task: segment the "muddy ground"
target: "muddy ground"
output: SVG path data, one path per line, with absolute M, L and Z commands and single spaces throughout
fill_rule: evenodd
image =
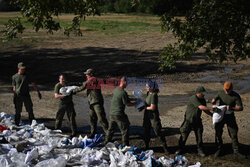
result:
M 222 89 L 224 81 L 229 80 L 233 82 L 235 91 L 240 93 L 243 101 L 244 107 L 244 111 L 235 113 L 239 128 L 238 134 L 242 152 L 249 157 L 250 151 L 250 108 L 249 104 L 250 96 L 250 65 L 249 61 L 241 61 L 237 64 L 230 62 L 223 64 L 217 64 L 208 62 L 202 52 L 194 56 L 192 60 L 179 62 L 178 61 L 176 70 L 166 70 L 162 72 L 157 70 L 159 63 L 157 57 L 164 46 L 175 41 L 174 37 L 169 33 L 163 34 L 159 32 L 143 33 L 139 35 L 133 34 L 123 34 L 114 37 L 110 36 L 98 36 L 93 32 L 89 31 L 84 33 L 83 37 L 75 37 L 67 38 L 61 36 L 62 32 L 58 32 L 53 35 L 36 34 L 38 39 L 43 37 L 43 40 L 34 42 L 28 45 L 20 43 L 12 45 L 0 42 L 0 112 L 14 114 L 14 106 L 12 103 L 11 76 L 17 72 L 16 66 L 19 61 L 23 61 L 29 66 L 28 71 L 32 76 L 33 80 L 39 85 L 43 97 L 40 101 L 31 87 L 31 95 L 34 105 L 34 114 L 38 121 L 43 122 L 52 129 L 57 108 L 57 102 L 53 96 L 54 85 L 58 82 L 58 74 L 65 71 L 69 76 L 69 80 L 71 84 L 78 84 L 84 80 L 83 73 L 87 68 L 94 68 L 97 72 L 97 76 L 101 78 L 116 78 L 125 75 L 129 77 L 144 78 L 159 78 L 163 80 L 159 95 L 160 97 L 159 107 L 163 130 L 172 154 L 168 157 L 174 157 L 174 153 L 177 148 L 179 133 L 179 127 L 183 121 L 186 105 L 189 97 L 193 94 L 196 87 L 201 85 L 205 87 L 207 91 L 206 97 L 210 99 L 215 95 L 217 91 Z M 203 166 L 249 166 L 250 159 L 235 159 L 232 157 L 231 140 L 224 126 L 223 140 L 225 144 L 225 155 L 220 158 L 214 159 L 213 154 L 216 149 L 214 143 L 215 135 L 211 117 L 202 114 L 204 130 L 203 137 L 205 151 L 208 157 L 202 158 L 196 155 L 195 139 L 193 131 L 187 142 L 186 156 L 192 164 L 199 160 Z M 89 127 L 88 106 L 85 91 L 74 96 L 75 107 L 77 114 L 76 118 L 79 130 L 82 135 L 89 134 Z M 143 132 L 142 123 L 142 117 L 143 113 L 137 111 L 133 108 L 127 108 L 126 111 L 131 122 L 131 144 L 144 147 L 141 137 Z M 105 108 L 108 117 L 112 91 L 104 89 L 103 93 L 105 97 Z M 158 156 L 162 155 L 162 151 L 157 140 L 153 138 L 150 147 L 156 152 Z M 63 129 L 65 133 L 69 133 L 68 124 L 66 116 Z M 27 120 L 27 113 L 23 110 L 22 117 L 23 120 Z M 114 140 L 120 141 L 120 133 L 118 132 L 115 136 Z M 35 34 L 27 34 L 23 40 Z M 132 89 L 128 89 L 129 94 L 132 95 Z M 101 127 L 98 132 L 102 132 Z

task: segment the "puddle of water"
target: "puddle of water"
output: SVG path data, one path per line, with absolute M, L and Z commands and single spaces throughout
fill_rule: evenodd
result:
M 225 67 L 224 70 L 228 72 L 232 71 L 232 68 Z
M 206 76 L 196 79 L 195 80 L 195 81 L 204 82 L 218 82 L 225 81 L 227 77 L 227 74 L 226 73 L 222 74 L 216 74 L 215 76 L 215 74 L 201 73 Z
M 243 80 L 239 80 L 235 82 L 238 82 L 234 85 L 240 89 L 236 91 L 241 94 L 244 93 L 246 93 L 250 91 L 250 76 L 246 77 L 244 77 Z

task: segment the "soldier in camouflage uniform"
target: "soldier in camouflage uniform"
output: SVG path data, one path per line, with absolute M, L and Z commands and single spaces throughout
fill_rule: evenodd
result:
M 222 148 L 223 142 L 222 140 L 223 128 L 225 124 L 227 125 L 229 136 L 231 137 L 232 141 L 232 145 L 235 157 L 236 156 L 244 156 L 239 153 L 239 146 L 237 134 L 238 130 L 238 128 L 235 117 L 234 112 L 235 111 L 241 111 L 243 110 L 243 106 L 241 98 L 239 94 L 234 91 L 233 90 L 233 86 L 231 82 L 225 82 L 224 86 L 224 90 L 218 92 L 215 98 L 211 100 L 214 105 L 217 101 L 219 101 L 219 105 L 227 105 L 227 110 L 224 115 L 223 120 L 215 124 L 216 142 L 218 149 L 215 154 L 215 157 L 221 156 L 222 152 Z
M 143 121 L 144 133 L 144 140 L 146 147 L 146 151 L 149 147 L 150 137 L 151 126 L 152 127 L 156 135 L 159 139 L 161 144 L 162 144 L 165 154 L 169 154 L 167 147 L 165 136 L 163 135 L 161 131 L 162 127 L 161 122 L 159 115 L 158 104 L 158 94 L 157 94 L 159 91 L 158 86 L 156 82 L 149 81 L 146 85 L 147 92 L 147 96 L 145 102 L 146 102 L 146 106 L 145 108 Z
M 104 107 L 104 100 L 101 91 L 101 87 L 98 87 L 97 82 L 98 82 L 96 78 L 94 76 L 94 70 L 92 69 L 88 69 L 84 74 L 86 75 L 87 79 L 87 81 L 83 82 L 81 86 L 73 91 L 73 93 L 76 93 L 84 90 L 87 89 L 87 94 L 89 105 L 90 110 L 89 111 L 90 120 L 91 128 L 91 133 L 89 136 L 89 138 L 93 138 L 97 131 L 97 120 L 100 123 L 105 133 L 105 135 L 108 129 L 108 122 L 106 118 L 106 115 Z
M 209 107 L 206 107 L 206 102 L 204 98 L 204 95 L 205 91 L 204 87 L 198 87 L 196 90 L 196 94 L 192 96 L 189 100 L 186 111 L 185 115 L 184 120 L 180 128 L 181 135 L 179 141 L 179 150 L 176 151 L 176 154 L 181 154 L 184 146 L 185 146 L 186 141 L 191 131 L 194 130 L 196 138 L 198 150 L 198 155 L 204 157 L 205 155 L 202 148 L 203 144 L 202 138 L 203 128 L 201 116 L 203 110 L 206 114 L 212 116 L 212 112 L 209 112 L 213 109 Z
M 18 125 L 19 125 L 21 117 L 22 108 L 23 104 L 24 104 L 29 116 L 29 120 L 30 122 L 34 119 L 33 109 L 33 105 L 29 92 L 29 84 L 33 84 L 32 85 L 37 92 L 40 100 L 42 97 L 40 92 L 38 88 L 34 82 L 31 82 L 29 76 L 27 76 L 25 72 L 26 68 L 25 64 L 23 62 L 19 62 L 21 63 L 18 63 L 18 73 L 12 76 L 12 83 L 14 96 L 13 100 L 15 107 L 15 124 Z
M 134 106 L 135 104 L 136 103 L 131 103 L 127 93 L 124 89 L 125 89 L 127 85 L 127 81 L 126 77 L 122 77 L 120 81 L 120 85 L 114 89 L 111 103 L 110 114 L 110 119 L 109 128 L 104 143 L 106 144 L 111 141 L 112 137 L 117 126 L 118 125 L 122 135 L 122 144 L 126 146 L 127 145 L 128 147 L 129 143 L 129 127 L 130 123 L 128 117 L 125 113 L 125 106 Z
M 77 127 L 75 119 L 76 113 L 74 109 L 74 105 L 72 99 L 72 92 L 70 95 L 66 96 L 60 94 L 60 89 L 63 87 L 67 86 L 66 83 L 66 77 L 64 74 L 60 74 L 59 77 L 59 84 L 58 82 L 55 86 L 54 92 L 54 96 L 56 99 L 60 99 L 59 100 L 58 106 L 59 105 L 56 115 L 55 129 L 60 129 L 61 127 L 63 118 L 66 111 L 66 113 L 71 125 L 71 128 L 72 132 L 71 137 L 73 137 L 77 135 Z

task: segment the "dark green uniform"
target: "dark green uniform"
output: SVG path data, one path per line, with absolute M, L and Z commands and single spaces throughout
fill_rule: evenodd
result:
M 227 125 L 229 136 L 231 137 L 232 141 L 232 146 L 235 153 L 239 152 L 238 151 L 238 138 L 237 136 L 238 128 L 234 114 L 234 112 L 233 112 L 229 114 L 227 114 L 227 111 L 224 115 L 223 120 L 215 124 L 216 138 L 216 142 L 219 150 L 223 149 L 222 148 L 223 142 L 222 140 L 223 128 L 225 124 Z M 230 95 L 226 94 L 224 90 L 221 91 L 219 91 L 215 98 L 214 97 L 215 101 L 219 100 L 219 105 L 229 105 L 230 107 L 241 106 L 242 106 L 242 103 L 240 95 L 233 91 L 232 91 Z
M 148 108 L 152 104 L 156 105 L 156 109 L 154 111 L 150 110 L 145 110 L 144 115 L 143 121 L 144 133 L 144 140 L 146 145 L 146 149 L 148 147 L 150 140 L 150 133 L 151 127 L 152 127 L 156 135 L 160 140 L 160 141 L 163 146 L 164 150 L 168 149 L 167 148 L 166 141 L 164 136 L 161 132 L 162 127 L 161 122 L 159 115 L 158 106 L 158 97 L 157 93 L 148 93 L 147 97 L 146 98 L 146 105 Z
M 115 88 L 117 89 L 114 89 L 113 95 L 111 103 L 110 114 L 110 119 L 109 128 L 106 137 L 105 143 L 111 141 L 112 137 L 117 126 L 118 125 L 122 135 L 122 139 L 123 145 L 129 145 L 129 127 L 130 123 L 128 119 L 128 117 L 125 113 L 125 105 L 131 102 L 130 101 L 130 100 L 127 93 L 124 89 L 119 88 Z
M 97 122 L 98 120 L 103 129 L 105 133 L 108 129 L 108 122 L 106 118 L 106 115 L 104 107 L 104 100 L 100 89 L 95 88 L 91 89 L 88 88 L 87 82 L 83 82 L 82 86 L 72 91 L 74 92 L 74 93 L 82 91 L 86 89 L 87 89 L 87 95 L 90 108 L 89 114 L 90 118 L 91 130 L 91 135 L 92 135 L 96 134 L 97 128 Z
M 59 99 L 59 107 L 57 112 L 56 115 L 55 129 L 60 129 L 62 124 L 63 116 L 64 118 L 65 113 L 66 111 L 66 113 L 71 125 L 72 135 L 76 135 L 77 132 L 77 128 L 75 118 L 76 114 L 74 109 L 74 105 L 72 99 L 72 95 L 68 95 L 70 96 L 66 96 L 63 98 Z M 59 83 L 58 82 L 55 86 L 54 93 L 60 94 L 59 91 L 63 86 Z
M 182 148 L 185 146 L 185 143 L 191 131 L 194 130 L 196 138 L 197 145 L 198 149 L 202 149 L 203 142 L 202 139 L 203 128 L 201 116 L 202 112 L 202 111 L 197 107 L 201 105 L 206 106 L 206 102 L 205 99 L 201 99 L 199 98 L 195 95 L 193 95 L 189 100 L 186 111 L 184 121 L 181 126 L 180 129 L 181 135 L 179 141 L 179 147 Z
M 29 79 L 29 77 L 24 74 L 21 75 L 17 73 L 16 74 L 12 76 L 12 85 L 16 87 L 16 90 L 14 96 L 14 100 L 13 100 L 15 107 L 15 124 L 19 126 L 21 115 L 22 110 L 23 102 L 27 111 L 29 116 L 29 120 L 32 121 L 34 118 L 33 109 L 33 105 L 29 92 L 29 84 L 31 83 Z

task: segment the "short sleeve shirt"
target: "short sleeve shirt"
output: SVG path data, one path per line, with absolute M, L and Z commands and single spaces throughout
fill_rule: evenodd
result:
M 148 94 L 145 101 L 147 106 L 151 106 L 151 104 L 152 104 L 156 105 L 156 109 L 158 112 L 158 97 L 157 93 L 148 93 Z
M 92 83 L 95 85 L 88 85 L 87 82 L 88 81 L 86 81 L 81 84 L 83 85 L 73 91 L 74 92 L 79 92 L 84 90 L 87 89 L 87 95 L 90 106 L 92 104 L 99 103 L 103 103 L 104 100 L 102 94 L 101 89 L 99 89 L 95 88 L 96 83 Z M 91 87 L 93 86 L 93 88 Z
M 23 96 L 28 95 L 29 95 L 29 84 L 31 83 L 30 79 L 27 75 L 23 74 L 20 74 L 16 73 L 16 74 L 12 76 L 12 85 L 16 87 L 16 94 L 19 95 Z
M 236 105 L 238 106 L 242 106 L 242 102 L 241 98 L 239 94 L 233 91 L 232 90 L 231 94 L 226 94 L 224 90 L 220 91 L 219 91 L 214 99 L 217 101 L 218 99 L 219 101 L 219 105 L 229 105 L 231 107 L 235 107 Z
M 201 105 L 206 106 L 206 102 L 205 99 L 201 99 L 199 98 L 195 95 L 193 95 L 189 100 L 186 111 L 185 116 L 186 120 L 190 120 L 188 121 L 192 122 L 201 120 L 201 113 L 202 111 L 197 107 Z
M 72 95 L 70 95 L 68 96 L 63 97 L 65 98 L 59 99 L 59 101 L 61 104 L 65 104 L 72 103 Z M 58 83 L 55 85 L 54 93 L 60 94 L 60 92 L 59 92 L 62 87 L 63 87 L 62 84 Z
M 111 115 L 125 115 L 125 105 L 129 103 L 130 103 L 130 102 L 127 92 L 123 89 L 119 88 L 115 88 L 117 89 L 114 89 L 113 96 L 111 102 L 110 116 Z

